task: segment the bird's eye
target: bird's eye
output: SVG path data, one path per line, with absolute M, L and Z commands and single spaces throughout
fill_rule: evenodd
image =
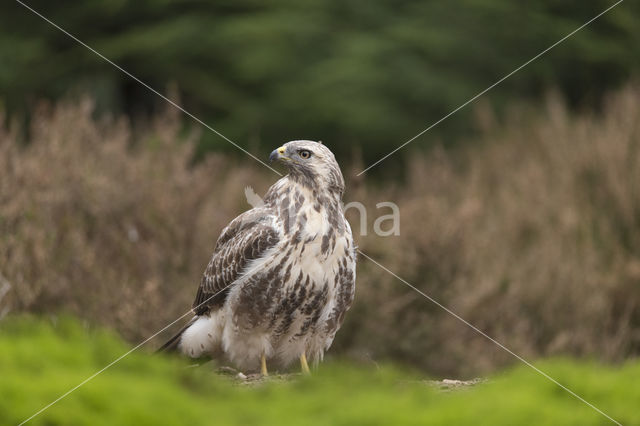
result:
M 311 157 L 311 152 L 308 150 L 300 150 L 299 152 L 299 156 L 303 159 L 307 159 Z

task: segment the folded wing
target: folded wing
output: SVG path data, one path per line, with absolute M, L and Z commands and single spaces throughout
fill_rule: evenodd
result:
M 270 248 L 274 247 L 279 241 L 279 234 L 274 225 L 276 218 L 268 208 L 260 207 L 247 211 L 232 221 L 223 231 L 216 244 L 216 248 L 203 276 L 193 305 L 193 309 L 196 315 L 203 315 L 217 309 L 223 305 L 229 291 L 235 282 L 244 275 L 253 271 L 247 271 L 247 267 L 252 260 L 262 258 Z

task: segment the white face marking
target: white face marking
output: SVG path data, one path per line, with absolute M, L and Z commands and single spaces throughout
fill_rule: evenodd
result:
M 336 191 L 341 195 L 344 190 L 344 180 L 340 169 L 337 163 L 334 155 L 327 147 L 320 143 L 307 140 L 295 140 L 287 143 L 282 146 L 285 157 L 282 162 L 289 168 L 290 174 L 294 175 L 303 176 L 313 175 L 314 183 L 317 188 L 322 190 L 326 189 Z M 311 154 L 307 159 L 300 156 L 301 151 L 309 151 Z

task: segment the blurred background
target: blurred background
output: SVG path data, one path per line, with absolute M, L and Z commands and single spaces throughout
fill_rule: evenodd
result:
M 613 4 L 601 0 L 516 2 L 501 0 L 447 2 L 371 1 L 166 1 L 31 1 L 29 5 L 146 83 L 154 87 L 260 158 L 292 138 L 322 140 L 336 153 L 347 180 L 346 202 L 359 201 L 368 206 L 368 236 L 355 235 L 362 250 L 526 359 L 562 355 L 618 362 L 640 354 L 640 29 L 640 5 L 626 1 L 364 175 L 356 177 L 358 172 Z M 249 208 L 243 190 L 249 184 L 261 195 L 278 177 L 16 2 L 5 3 L 0 14 L 0 314 L 6 318 L 26 311 L 45 317 L 65 313 L 111 329 L 131 343 L 137 343 L 188 310 L 220 230 L 235 216 Z M 360 258 L 355 303 L 329 355 L 369 363 L 391 360 L 439 376 L 474 377 L 514 362 L 510 356 L 370 262 Z M 393 201 L 401 208 L 400 236 L 378 237 L 371 230 L 381 201 Z M 360 227 L 358 215 L 350 215 L 354 230 Z

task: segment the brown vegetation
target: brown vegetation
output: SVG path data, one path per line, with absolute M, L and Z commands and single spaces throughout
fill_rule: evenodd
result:
M 484 133 L 465 148 L 449 152 L 438 150 L 411 158 L 403 184 L 374 185 L 352 179 L 354 168 L 345 167 L 348 184 L 347 201 L 358 200 L 370 207 L 370 222 L 377 202 L 391 200 L 401 208 L 401 236 L 395 237 L 359 236 L 360 249 L 525 358 L 562 354 L 593 356 L 613 362 L 640 353 L 640 107 L 640 89 L 633 86 L 612 96 L 601 115 L 573 116 L 553 97 L 542 115 L 520 108 L 509 117 L 507 125 L 486 124 Z M 14 311 L 54 312 L 69 311 L 92 321 L 111 326 L 136 342 L 187 311 L 219 231 L 230 219 L 247 208 L 243 188 L 251 184 L 261 194 L 277 176 L 250 160 L 240 162 L 214 154 L 196 166 L 190 166 L 192 144 L 179 136 L 180 118 L 168 112 L 158 117 L 147 131 L 133 135 L 126 119 L 94 121 L 90 102 L 40 107 L 34 114 L 28 145 L 19 145 L 14 127 L 0 128 L 0 272 L 12 286 L 4 301 Z M 394 358 L 440 374 L 475 375 L 512 360 L 508 354 L 370 262 L 360 258 L 356 300 L 332 351 L 366 359 Z

